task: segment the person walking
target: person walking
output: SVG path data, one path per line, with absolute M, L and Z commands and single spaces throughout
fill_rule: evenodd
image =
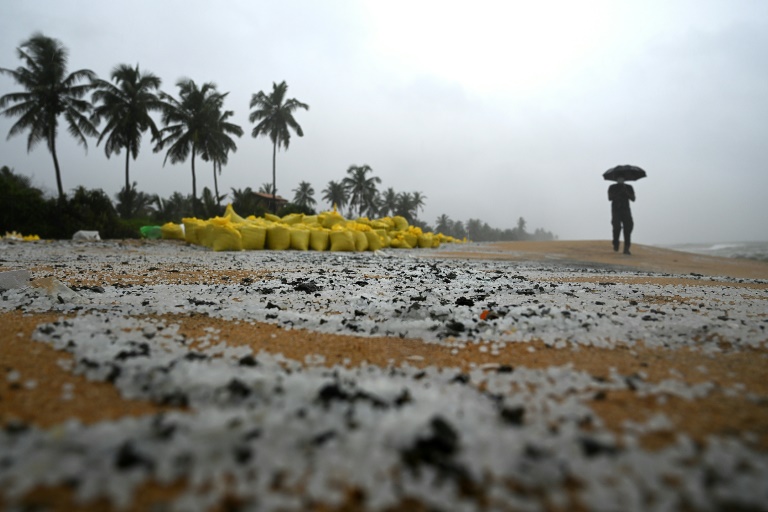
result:
M 612 234 L 613 246 L 614 251 L 618 251 L 620 243 L 619 238 L 623 229 L 624 245 L 623 254 L 630 255 L 631 235 L 633 228 L 633 221 L 630 206 L 630 201 L 635 201 L 636 197 L 633 187 L 625 183 L 624 178 L 619 177 L 614 184 L 610 185 L 608 191 L 608 198 L 611 203 L 611 212 L 612 216 L 611 221 L 613 230 Z

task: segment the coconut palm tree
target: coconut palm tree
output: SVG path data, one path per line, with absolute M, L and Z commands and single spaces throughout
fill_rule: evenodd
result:
M 397 197 L 398 195 L 392 187 L 388 187 L 382 195 L 381 193 L 380 202 L 379 215 L 385 216 L 388 215 L 394 215 L 396 211 L 397 207 Z
M 149 217 L 154 213 L 155 209 L 153 205 L 157 203 L 158 197 L 157 195 L 148 194 L 137 190 L 136 181 L 130 187 L 121 189 L 116 195 L 117 201 L 115 205 L 115 209 L 120 217 L 125 219 Z
M 416 209 L 413 194 L 406 192 L 398 193 L 395 211 L 396 215 L 406 218 L 411 224 L 415 217 L 415 211 Z
M 125 191 L 130 190 L 129 164 L 131 155 L 135 161 L 140 149 L 142 135 L 149 129 L 154 139 L 159 136 L 159 131 L 150 115 L 151 111 L 161 110 L 162 104 L 156 93 L 161 85 L 161 79 L 150 72 L 141 73 L 138 65 L 132 67 L 126 64 L 121 64 L 114 68 L 111 74 L 113 83 L 100 79 L 93 80 L 95 91 L 92 96 L 95 107 L 91 119 L 97 124 L 104 118 L 107 123 L 98 138 L 97 145 L 106 138 L 104 149 L 107 159 L 114 153 L 119 155 L 121 150 L 125 148 Z
M 450 234 L 453 226 L 453 221 L 445 214 L 441 214 L 437 219 L 435 228 L 437 232 L 445 234 Z
M 417 191 L 412 193 L 412 197 L 414 213 L 414 217 L 418 217 L 418 211 L 423 209 L 425 205 L 426 196 L 420 192 Z
M 346 189 L 343 183 L 331 180 L 322 192 L 323 194 L 322 198 L 331 205 L 331 208 L 337 208 L 341 210 L 347 203 L 347 196 Z
M 172 164 L 184 162 L 189 156 L 191 160 L 193 208 L 197 209 L 197 195 L 195 165 L 195 157 L 205 152 L 206 148 L 206 138 L 213 132 L 220 116 L 220 109 L 224 96 L 216 91 L 216 84 L 209 82 L 204 84 L 200 87 L 191 79 L 182 79 L 176 84 L 179 89 L 179 100 L 165 93 L 160 93 L 160 97 L 164 101 L 162 119 L 164 127 L 160 132 L 160 138 L 153 151 L 158 152 L 168 147 L 164 161 L 164 166 L 169 158 Z
M 369 165 L 365 164 L 361 166 L 351 165 L 347 171 L 348 176 L 342 180 L 347 192 L 349 205 L 351 215 L 357 207 L 357 215 L 361 217 L 365 211 L 375 215 L 377 208 L 377 199 L 378 193 L 376 185 L 382 182 L 379 177 L 372 176 L 368 179 L 367 174 L 373 171 Z
M 484 241 L 483 233 L 484 231 L 484 223 L 479 219 L 472 219 L 472 218 L 467 221 L 466 226 L 466 236 L 472 241 Z
M 303 131 L 301 127 L 296 121 L 293 114 L 299 107 L 309 111 L 309 106 L 293 98 L 285 100 L 288 85 L 284 81 L 279 84 L 273 83 L 273 91 L 268 95 L 261 91 L 252 95 L 249 108 L 254 109 L 250 114 L 249 120 L 252 124 L 258 122 L 251 132 L 252 137 L 268 136 L 273 144 L 272 167 L 272 192 L 273 196 L 272 207 L 273 213 L 276 213 L 276 202 L 274 197 L 276 193 L 276 153 L 278 148 L 282 146 L 287 150 L 290 142 L 290 127 L 299 137 L 303 136 Z
M 302 208 L 307 209 L 312 209 L 316 203 L 316 201 L 313 196 L 315 192 L 311 184 L 305 181 L 301 181 L 297 189 L 293 189 L 294 195 L 293 203 Z
M 451 232 L 447 233 L 454 237 L 459 238 L 463 238 L 467 237 L 467 231 L 465 227 L 464 222 L 460 220 L 453 221 Z
M 86 136 L 98 136 L 98 131 L 88 116 L 92 108 L 91 102 L 82 99 L 92 88 L 91 82 L 96 76 L 91 70 L 81 69 L 67 74 L 68 51 L 58 40 L 36 33 L 17 48 L 17 55 L 25 64 L 13 70 L 0 67 L 0 74 L 10 75 L 25 91 L 6 94 L 0 97 L 0 108 L 5 116 L 19 118 L 9 131 L 8 138 L 28 130 L 27 147 L 28 153 L 39 143 L 44 141 L 53 159 L 59 198 L 65 198 L 56 148 L 59 116 L 63 116 L 67 125 L 67 131 L 87 150 Z
M 216 122 L 212 124 L 203 141 L 203 151 L 200 157 L 204 160 L 213 162 L 214 191 L 217 204 L 220 206 L 220 200 L 227 195 L 219 196 L 217 176 L 217 168 L 219 176 L 221 174 L 222 166 L 227 164 L 229 152 L 236 152 L 237 146 L 230 134 L 239 137 L 243 136 L 243 130 L 240 126 L 230 122 L 227 120 L 234 114 L 233 111 L 220 112 L 216 117 Z M 228 93 L 221 95 L 223 99 Z
M 235 211 L 242 216 L 246 216 L 263 212 L 259 204 L 260 203 L 250 186 L 243 189 L 231 188 L 232 196 L 232 206 Z
M 258 191 L 260 193 L 266 194 L 273 195 L 273 184 L 268 182 L 264 182 L 260 187 Z
M 162 222 L 172 221 L 175 222 L 181 222 L 182 218 L 187 217 L 193 214 L 193 209 L 191 197 L 182 195 L 180 192 L 175 192 L 167 199 L 163 199 L 158 196 L 155 197 L 155 219 Z

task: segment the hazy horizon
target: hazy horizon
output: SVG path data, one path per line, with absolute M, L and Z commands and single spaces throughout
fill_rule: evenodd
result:
M 649 177 L 633 184 L 636 192 L 634 243 L 646 244 L 768 241 L 766 122 L 768 111 L 768 3 L 744 0 L 613 2 L 608 0 L 519 2 L 355 1 L 220 2 L 214 7 L 200 1 L 36 2 L 5 2 L 0 8 L 0 67 L 13 69 L 21 65 L 15 49 L 36 31 L 60 40 L 69 50 L 69 72 L 87 67 L 106 80 L 115 65 L 127 63 L 160 76 L 164 92 L 177 96 L 176 81 L 185 76 L 200 84 L 211 81 L 228 94 L 225 105 L 245 132 L 218 181 L 221 192 L 271 182 L 271 143 L 267 138 L 252 139 L 248 105 L 251 95 L 285 79 L 289 95 L 311 106 L 295 115 L 306 136 L 292 137 L 289 150 L 277 156 L 277 193 L 290 200 L 300 181 L 311 182 L 320 209 L 322 191 L 330 180 L 342 180 L 349 166 L 368 164 L 382 181 L 378 188 L 426 194 L 426 206 L 418 217 L 432 226 L 442 213 L 454 220 L 480 219 L 495 228 L 513 228 L 523 216 L 530 231 L 541 227 L 562 239 L 609 239 L 611 227 L 604 170 L 624 162 L 645 168 Z M 112 198 L 124 184 L 124 153 L 107 159 L 95 139 L 88 139 L 88 154 L 61 128 L 57 142 L 65 191 L 80 185 L 104 189 Z M 147 134 L 137 161 L 131 160 L 131 178 L 141 190 L 167 197 L 174 191 L 191 194 L 190 163 L 163 166 L 164 153 L 154 154 Z M 0 117 L 0 161 L 51 193 L 55 188 L 53 162 L 44 144 L 27 154 L 25 134 L 5 140 L 14 118 Z M 197 159 L 198 190 L 213 186 L 211 165 Z M 0 96 L 21 89 L 9 76 L 0 76 Z

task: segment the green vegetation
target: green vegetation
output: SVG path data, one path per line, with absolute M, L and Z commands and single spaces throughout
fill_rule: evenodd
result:
M 17 54 L 23 65 L 14 70 L 0 67 L 0 74 L 9 75 L 25 90 L 0 96 L 0 114 L 18 119 L 9 131 L 9 137 L 28 131 L 28 152 L 43 140 L 53 159 L 59 197 L 49 199 L 26 178 L 5 167 L 0 170 L 0 232 L 13 231 L 49 238 L 69 238 L 78 230 L 98 230 L 103 238 L 138 237 L 141 225 L 180 222 L 183 217 L 215 217 L 223 214 L 222 200 L 229 194 L 219 194 L 218 177 L 237 147 L 234 137 L 242 137 L 243 129 L 230 121 L 235 112 L 223 108 L 228 93 L 220 93 L 212 81 L 199 86 L 189 78 L 177 81 L 178 99 L 160 90 L 162 80 L 151 72 L 141 72 L 139 66 L 119 65 L 112 70 L 111 81 L 99 79 L 91 70 L 83 69 L 67 74 L 68 51 L 59 41 L 37 33 L 18 47 Z M 538 239 L 551 239 L 555 236 L 542 229 L 529 234 L 522 216 L 514 229 L 495 229 L 478 219 L 454 221 L 444 214 L 437 218 L 435 230 L 418 218 L 428 198 L 420 191 L 399 192 L 391 187 L 378 191 L 382 181 L 368 164 L 350 165 L 341 179 L 330 181 L 321 193 L 328 208 L 347 209 L 348 216 L 402 216 L 413 226 L 475 241 Z M 279 148 L 288 149 L 292 131 L 301 138 L 304 132 L 293 115 L 299 109 L 310 110 L 308 105 L 286 95 L 288 87 L 284 81 L 273 84 L 270 94 L 260 91 L 251 97 L 249 121 L 255 124 L 250 134 L 255 138 L 266 135 L 272 142 L 272 183 L 263 183 L 258 192 L 273 195 L 270 211 L 279 215 L 316 212 L 315 188 L 306 180 L 293 190 L 293 200 L 276 212 L 276 155 Z M 97 137 L 97 146 L 103 141 L 106 158 L 125 150 L 125 184 L 112 202 L 105 192 L 77 186 L 69 197 L 64 192 L 56 149 L 59 117 L 65 120 L 68 132 L 87 148 L 86 136 Z M 170 159 L 172 164 L 190 161 L 193 193 L 186 196 L 176 191 L 167 199 L 140 191 L 130 180 L 130 158 L 137 159 L 141 140 L 150 131 L 155 152 L 165 151 L 164 165 Z M 267 205 L 248 188 L 231 190 L 231 204 L 242 215 L 263 215 Z M 198 198 L 195 163 L 198 156 L 213 167 L 214 190 L 204 187 Z M 156 125 L 152 113 L 160 114 L 161 126 Z M 92 103 L 83 97 L 92 91 Z

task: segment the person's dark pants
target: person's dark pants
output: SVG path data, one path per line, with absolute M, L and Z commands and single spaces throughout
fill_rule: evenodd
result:
M 613 237 L 613 244 L 614 250 L 618 251 L 619 245 L 619 237 L 623 229 L 624 245 L 624 253 L 628 253 L 631 245 L 631 233 L 633 229 L 633 220 L 631 215 L 613 213 L 612 217 Z

